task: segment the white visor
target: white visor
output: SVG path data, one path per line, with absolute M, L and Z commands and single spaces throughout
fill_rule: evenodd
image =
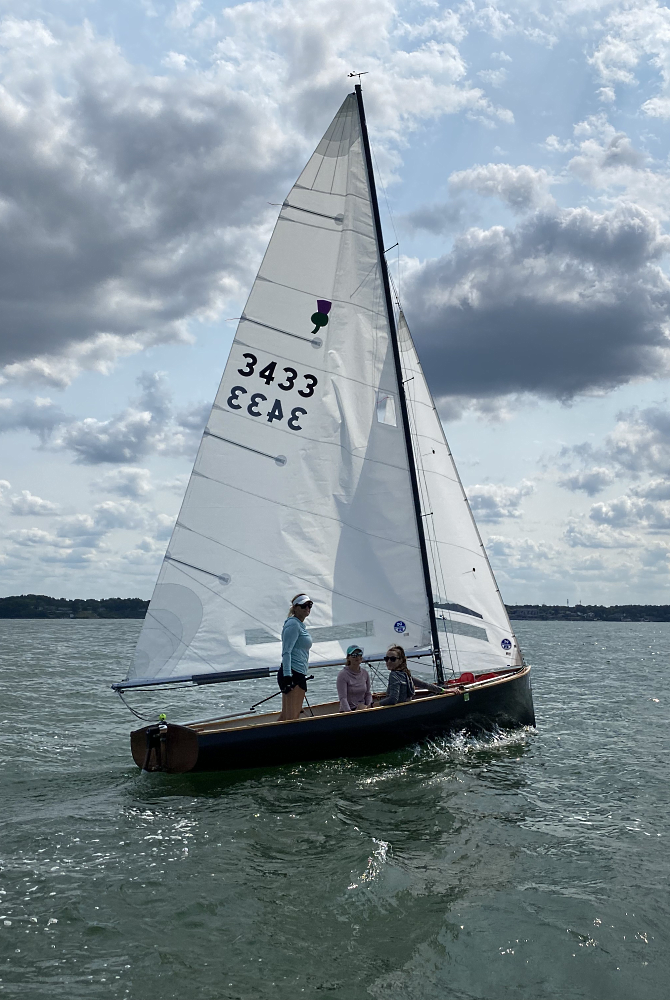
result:
M 302 594 L 295 598 L 293 602 L 293 606 L 303 605 L 311 600 L 308 595 Z

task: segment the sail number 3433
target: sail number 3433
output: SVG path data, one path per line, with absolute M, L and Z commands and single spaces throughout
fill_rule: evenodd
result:
M 269 400 L 267 396 L 259 392 L 251 394 L 249 400 L 241 399 L 250 392 L 246 387 L 237 385 L 232 387 L 226 402 L 231 409 L 240 410 L 246 405 L 246 412 L 253 417 L 265 417 L 269 423 L 284 420 L 284 414 L 281 400 L 277 398 L 267 412 L 260 409 L 261 405 Z M 238 369 L 238 374 L 248 378 L 255 374 L 269 386 L 276 380 L 277 361 L 272 361 L 256 373 L 258 359 L 252 353 L 246 353 L 242 356 L 247 362 L 245 367 Z M 284 367 L 279 374 L 281 381 L 277 381 L 277 388 L 285 392 L 292 390 L 300 377 L 293 367 Z M 301 378 L 305 383 L 304 388 L 298 388 L 298 395 L 307 398 L 313 396 L 318 380 L 313 374 L 304 374 Z M 298 406 L 291 409 L 286 425 L 292 430 L 298 431 L 303 429 L 298 420 L 308 412 L 302 407 Z

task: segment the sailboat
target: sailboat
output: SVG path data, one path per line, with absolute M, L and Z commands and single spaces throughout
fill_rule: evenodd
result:
M 120 694 L 136 688 L 247 682 L 275 674 L 281 663 L 281 628 L 293 594 L 306 593 L 312 598 L 310 670 L 339 670 L 351 642 L 361 643 L 368 663 L 380 662 L 390 644 L 401 643 L 412 666 L 431 669 L 438 691 L 417 691 L 412 701 L 340 714 L 338 700 L 306 708 L 297 721 L 280 721 L 278 710 L 178 724 L 163 718 L 130 734 L 133 759 L 142 769 L 175 772 L 234 769 L 379 753 L 413 743 L 473 720 L 503 726 L 535 726 L 529 666 L 525 664 L 455 466 L 402 309 L 391 293 L 361 86 L 345 99 L 284 203 L 239 324 L 126 679 L 112 686 Z

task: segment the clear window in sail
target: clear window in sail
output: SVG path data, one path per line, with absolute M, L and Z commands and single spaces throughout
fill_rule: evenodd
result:
M 391 426 L 397 427 L 395 395 L 384 390 L 379 390 L 377 394 L 377 422 Z

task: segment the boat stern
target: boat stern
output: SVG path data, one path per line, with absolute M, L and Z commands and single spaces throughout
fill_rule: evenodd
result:
M 197 734 L 188 727 L 165 723 L 159 723 L 131 732 L 131 750 L 135 763 L 142 769 L 150 772 L 183 773 L 193 770 L 197 761 L 199 750 Z

